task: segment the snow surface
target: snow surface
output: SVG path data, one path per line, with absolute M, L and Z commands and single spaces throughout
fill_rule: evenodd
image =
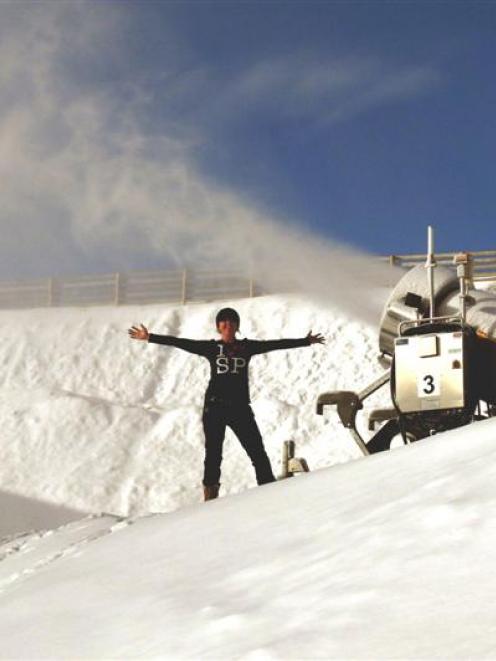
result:
M 251 379 L 255 411 L 274 462 L 278 461 L 282 439 L 294 437 L 313 472 L 254 489 L 252 469 L 233 436 L 228 439 L 221 499 L 200 504 L 202 444 L 198 415 L 208 374 L 206 361 L 180 351 L 127 340 L 126 327 L 141 320 L 157 332 L 209 338 L 216 306 L 31 311 L 1 314 L 5 329 L 0 358 L 3 368 L 1 486 L 17 498 L 39 500 L 45 524 L 56 505 L 93 514 L 63 513 L 79 519 L 56 529 L 14 533 L 0 542 L 0 659 L 112 659 L 135 658 L 194 659 L 453 659 L 496 658 L 496 583 L 493 578 L 496 496 L 496 419 L 482 422 L 365 459 L 331 414 L 327 421 L 314 414 L 315 397 L 325 389 L 361 387 L 382 371 L 376 364 L 376 329 L 366 329 L 337 313 L 300 300 L 273 298 L 237 302 L 246 336 L 263 338 L 301 336 L 311 328 L 328 336 L 328 345 L 271 354 L 253 359 Z
M 368 457 L 167 514 L 122 521 L 109 517 L 90 519 L 62 528 L 48 537 L 29 538 L 0 562 L 0 642 L 2 658 L 157 658 L 180 659 L 450 658 L 494 658 L 496 654 L 496 587 L 493 569 L 495 538 L 496 420 L 489 420 L 384 454 Z
M 86 513 L 61 506 L 3 491 L 0 491 L 0 540 L 13 535 L 27 531 L 57 527 L 74 520 L 82 518 Z
M 201 411 L 210 369 L 206 360 L 179 350 L 130 340 L 126 331 L 131 324 L 142 322 L 157 333 L 209 339 L 215 337 L 215 312 L 223 305 L 229 303 L 240 309 L 243 336 L 262 339 L 303 336 L 311 329 L 327 336 L 328 344 L 258 356 L 251 361 L 251 391 L 254 410 L 274 467 L 279 471 L 282 442 L 291 438 L 296 441 L 298 454 L 306 457 L 311 469 L 349 460 L 359 454 L 334 416 L 323 418 L 315 414 L 315 402 L 320 391 L 364 384 L 382 370 L 376 363 L 377 347 L 376 331 L 351 321 L 340 313 L 297 298 L 270 297 L 230 302 L 181 306 L 105 307 L 82 309 L 46 309 L 0 312 L 3 336 L 0 346 L 0 418 L 3 427 L 0 448 L 0 488 L 11 493 L 88 513 L 106 512 L 123 516 L 169 511 L 202 500 L 203 438 Z M 222 494 L 239 492 L 256 485 L 252 467 L 236 438 L 228 430 L 222 479 Z

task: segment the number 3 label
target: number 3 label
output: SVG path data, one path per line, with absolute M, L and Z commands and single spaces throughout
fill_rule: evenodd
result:
M 438 374 L 429 373 L 427 374 L 423 374 L 418 377 L 417 387 L 418 389 L 418 396 L 421 397 L 438 396 L 440 393 L 440 379 Z

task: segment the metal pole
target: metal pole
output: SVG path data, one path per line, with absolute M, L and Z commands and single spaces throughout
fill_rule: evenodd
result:
M 48 307 L 52 307 L 54 303 L 54 291 L 53 278 L 49 278 L 48 281 Z
M 430 304 L 429 313 L 431 319 L 435 317 L 434 294 L 435 290 L 434 285 L 434 274 L 433 269 L 435 268 L 436 264 L 434 253 L 434 235 L 432 226 L 428 226 L 428 241 L 427 258 L 425 266 L 427 270 L 428 274 L 429 295 L 430 299 L 429 304 Z
M 459 303 L 460 317 L 464 323 L 466 319 L 467 299 L 468 295 L 469 285 L 473 285 L 472 279 L 473 275 L 472 262 L 472 255 L 469 253 L 460 253 L 454 256 L 453 262 L 457 267 L 457 275 L 459 279 L 460 290 L 459 297 Z
M 119 305 L 120 297 L 120 274 L 118 271 L 115 275 L 115 292 L 114 301 L 115 305 Z
M 292 476 L 292 473 L 289 472 L 289 461 L 294 458 L 295 448 L 295 442 L 291 440 L 289 441 L 284 441 L 283 445 L 282 460 L 282 471 L 281 478 L 287 478 Z
M 182 275 L 182 302 L 183 306 L 186 302 L 187 288 L 187 271 L 188 270 L 184 269 Z

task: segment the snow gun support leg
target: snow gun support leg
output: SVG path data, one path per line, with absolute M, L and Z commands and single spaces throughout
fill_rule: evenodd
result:
M 317 414 L 322 415 L 324 407 L 328 405 L 336 405 L 338 414 L 343 425 L 349 430 L 356 443 L 364 455 L 369 455 L 370 451 L 356 427 L 356 418 L 357 412 L 363 408 L 363 401 L 390 380 L 390 373 L 387 372 L 358 394 L 350 391 L 337 391 L 328 393 L 324 393 L 319 396 L 317 402 Z
M 294 474 L 300 472 L 309 472 L 308 464 L 304 458 L 295 458 L 295 442 L 291 440 L 289 441 L 285 441 L 283 445 L 282 464 L 282 473 L 279 479 L 284 479 L 289 477 L 293 477 Z

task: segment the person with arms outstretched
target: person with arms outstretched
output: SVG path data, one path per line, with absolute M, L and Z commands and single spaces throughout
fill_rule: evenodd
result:
M 166 335 L 153 334 L 143 325 L 131 327 L 128 332 L 131 338 L 179 348 L 209 359 L 211 370 L 210 380 L 205 395 L 202 419 L 205 438 L 205 455 L 203 483 L 205 500 L 210 500 L 217 497 L 219 492 L 223 444 L 227 425 L 232 429 L 251 460 L 254 467 L 258 485 L 276 481 L 250 403 L 248 368 L 252 356 L 276 350 L 295 348 L 324 343 L 324 337 L 320 334 L 313 335 L 311 330 L 304 338 L 261 341 L 235 338 L 240 326 L 239 314 L 233 308 L 224 308 L 216 315 L 216 326 L 221 340 L 195 340 Z

